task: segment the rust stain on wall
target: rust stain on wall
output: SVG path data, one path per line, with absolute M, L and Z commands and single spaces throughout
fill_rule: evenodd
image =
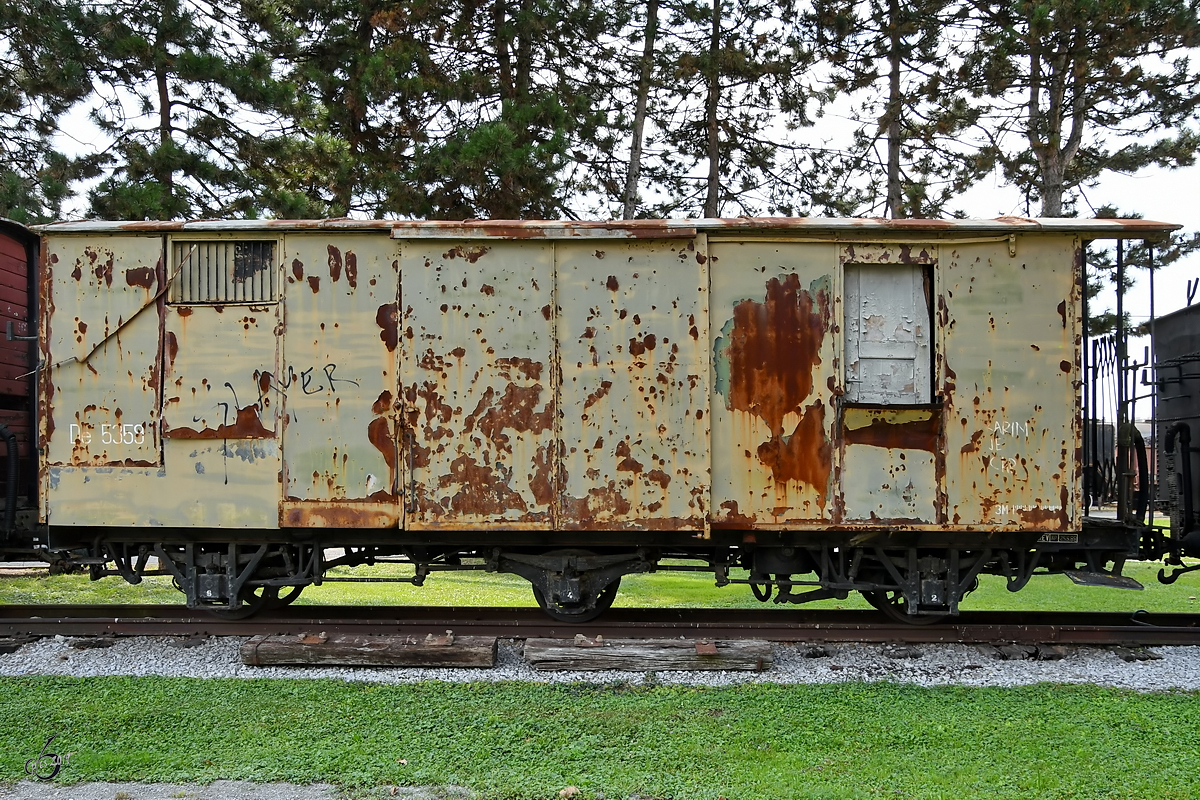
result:
M 757 455 L 761 463 L 771 469 L 774 480 L 778 484 L 794 481 L 806 483 L 818 491 L 818 505 L 823 508 L 827 495 L 829 479 L 832 468 L 832 445 L 825 432 L 825 405 L 820 399 L 805 408 L 800 420 L 790 436 L 775 436 L 758 446 Z
M 542 362 L 523 357 L 503 358 L 495 360 L 501 377 L 507 380 L 511 380 L 511 371 L 515 369 L 523 375 L 526 379 L 535 381 L 540 380 L 543 368 Z
M 608 394 L 612 386 L 612 381 L 605 380 L 601 382 L 600 387 L 586 397 L 583 408 L 584 412 L 599 401 Z
M 369 423 L 367 432 L 369 441 L 381 454 L 389 470 L 389 476 L 388 487 L 394 486 L 396 482 L 397 459 L 394 439 L 392 435 L 389 419 L 384 416 L 378 416 Z
M 1047 509 L 1039 508 L 1018 510 L 1017 514 L 1023 523 L 1036 530 L 1044 530 L 1052 525 L 1055 530 L 1064 531 L 1069 530 L 1070 525 L 1069 506 L 1069 495 L 1067 487 L 1063 485 L 1060 489 L 1060 506 L 1056 509 Z
M 395 528 L 399 523 L 399 506 L 348 500 L 301 501 L 293 497 L 280 504 L 279 523 L 282 528 L 322 528 L 327 529 L 350 528 L 360 529 L 365 528 Z
M 450 499 L 450 509 L 459 514 L 486 516 L 501 515 L 510 510 L 527 511 L 527 506 L 520 494 L 511 488 L 511 471 L 497 464 L 493 466 L 481 464 L 471 455 L 463 454 L 451 462 L 449 473 L 438 477 L 438 488 L 443 489 L 455 484 L 461 487 Z
M 607 485 L 591 489 L 585 497 L 581 498 L 566 496 L 562 497 L 562 509 L 564 522 L 568 522 L 569 526 L 587 529 L 596 526 L 596 517 L 607 518 L 622 518 L 630 512 L 631 505 L 618 488 L 615 481 L 609 481 Z
M 733 325 L 728 346 L 730 375 L 729 400 L 732 409 L 748 412 L 762 418 L 776 437 L 781 436 L 783 417 L 796 411 L 813 391 L 813 368 L 821 363 L 819 351 L 829 324 L 829 300 L 824 291 L 819 291 L 814 311 L 814 299 L 808 291 L 800 288 L 799 276 L 792 274 L 782 279 L 774 278 L 768 281 L 764 303 L 746 299 L 734 307 Z
M 922 450 L 935 454 L 938 450 L 938 443 L 940 431 L 940 415 L 931 413 L 928 419 L 907 421 L 898 423 L 876 418 L 867 426 L 854 428 L 843 427 L 843 437 L 846 444 L 859 444 L 891 449 Z
M 237 409 L 235 422 L 231 424 L 223 424 L 215 429 L 207 428 L 199 430 L 184 427 L 172 428 L 163 432 L 165 437 L 180 439 L 234 439 L 275 438 L 275 433 L 263 426 L 259 416 L 260 409 L 256 404 Z
M 985 434 L 984 430 L 977 430 L 972 434 L 969 442 L 960 448 L 960 453 L 964 455 L 979 451 L 981 442 Z
M 510 452 L 509 437 L 502 432 L 508 429 L 518 432 L 527 432 L 537 435 L 550 428 L 553 423 L 554 401 L 552 396 L 539 411 L 538 406 L 543 388 L 539 383 L 525 388 L 509 383 L 498 400 L 492 386 L 487 389 L 469 418 L 467 425 L 472 424 L 495 444 L 498 450 Z
M 647 479 L 659 485 L 664 490 L 668 487 L 671 481 L 671 477 L 667 473 L 660 469 L 653 469 L 646 474 Z
M 755 524 L 756 518 L 752 515 L 745 515 L 740 512 L 739 503 L 735 500 L 726 500 L 719 505 L 722 511 L 720 523 L 714 523 L 714 527 L 724 528 L 729 527 L 735 528 L 742 527 L 751 527 Z
M 394 302 L 378 306 L 375 323 L 381 328 L 380 338 L 385 344 L 389 352 L 394 352 L 398 343 L 398 323 L 399 319 L 398 304 Z
M 464 246 L 466 245 L 452 248 L 443 254 L 443 258 L 448 259 L 463 258 L 469 263 L 474 264 L 487 253 L 492 249 L 487 246 Z
M 333 245 L 327 245 L 329 274 L 332 282 L 335 283 L 340 279 L 343 266 L 341 251 Z
M 107 287 L 111 287 L 113 278 L 114 261 L 115 261 L 113 253 L 108 252 L 106 260 L 100 261 L 97 252 L 90 248 L 85 248 L 85 254 L 94 266 L 94 271 L 98 282 L 103 281 Z
M 168 357 L 167 374 L 170 374 L 174 366 L 175 361 L 179 351 L 179 347 L 176 335 L 173 331 L 167 331 L 164 335 L 165 348 Z
M 381 454 L 389 470 L 388 491 L 374 493 L 371 498 L 389 502 L 395 499 L 390 490 L 397 485 L 398 470 L 397 453 L 393 423 L 389 416 L 392 409 L 393 397 L 390 391 L 385 390 L 378 396 L 371 409 L 376 416 L 368 425 L 367 432 L 368 440 Z
M 631 457 L 631 452 L 629 444 L 626 440 L 621 440 L 617 445 L 615 449 L 615 457 L 621 460 L 617 462 L 616 470 L 620 472 L 630 472 L 636 474 L 643 472 L 643 465 Z
M 554 472 L 553 445 L 549 444 L 539 447 L 535 453 L 533 461 L 534 472 L 530 475 L 529 484 L 536 504 L 544 506 L 550 506 L 554 499 L 555 493 L 552 478 Z
M 744 300 L 734 306 L 727 348 L 728 366 L 727 400 L 730 408 L 760 417 L 769 427 L 771 439 L 758 445 L 756 456 L 762 464 L 770 469 L 777 487 L 794 480 L 809 484 L 817 491 L 819 507 L 824 508 L 832 465 L 832 447 L 825 429 L 825 404 L 820 400 L 802 408 L 814 391 L 814 368 L 821 363 L 820 350 L 830 325 L 830 300 L 824 288 L 814 293 L 802 288 L 796 273 L 767 281 L 764 301 Z M 785 435 L 783 423 L 788 414 L 800 414 L 800 419 L 790 435 Z
M 629 352 L 631 356 L 636 357 L 642 356 L 648 351 L 653 351 L 657 345 L 657 340 L 655 334 L 645 334 L 640 339 L 635 337 L 629 340 Z
M 125 271 L 126 284 L 132 287 L 140 287 L 149 290 L 153 288 L 156 281 L 156 273 L 154 269 L 150 267 L 142 267 L 138 268 L 132 268 Z

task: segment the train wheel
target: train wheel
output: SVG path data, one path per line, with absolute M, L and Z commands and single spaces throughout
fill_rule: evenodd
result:
M 278 609 L 288 605 L 298 598 L 305 586 L 266 586 L 244 587 L 240 595 L 241 604 L 237 609 L 215 606 L 208 609 L 209 613 L 221 619 L 232 620 L 246 619 L 266 610 Z
M 577 611 L 564 607 L 552 605 L 540 590 L 535 585 L 533 589 L 534 596 L 540 608 L 557 621 L 579 623 L 593 620 L 611 607 L 617 595 L 620 583 L 619 577 L 601 590 L 597 596 L 595 606 L 591 608 L 581 608 Z
M 293 585 L 295 586 L 273 587 L 268 587 L 274 590 L 272 595 L 265 607 L 268 609 L 275 609 L 282 608 L 292 603 L 299 597 L 306 585 Z
M 867 602 L 890 619 L 912 625 L 927 625 L 936 623 L 943 618 L 939 615 L 911 615 L 907 613 L 907 605 L 902 592 L 895 590 L 878 590 L 876 591 L 863 591 L 862 595 Z

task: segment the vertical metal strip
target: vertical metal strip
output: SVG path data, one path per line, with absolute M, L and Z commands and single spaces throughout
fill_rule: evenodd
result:
M 1084 455 L 1091 455 L 1091 449 L 1088 445 L 1088 438 L 1094 422 L 1088 417 L 1093 411 L 1092 404 L 1089 400 L 1088 349 L 1089 338 L 1088 305 L 1087 243 L 1076 239 L 1076 246 L 1079 257 L 1079 283 L 1081 294 L 1081 385 L 1080 389 L 1081 401 L 1082 447 L 1080 456 L 1081 462 L 1079 466 L 1081 480 L 1077 481 L 1083 494 L 1083 510 L 1085 517 L 1090 509 L 1092 487 L 1088 478 L 1088 460 Z
M 274 390 L 276 422 L 276 441 L 279 452 L 280 476 L 278 483 L 280 491 L 277 501 L 282 515 L 282 503 L 289 495 L 289 481 L 286 439 L 286 431 L 288 424 L 288 394 L 280 385 L 280 375 L 284 373 L 286 361 L 287 297 L 282 295 L 276 298 L 275 310 L 276 324 L 274 373 L 270 388 Z M 283 269 L 290 242 L 288 237 L 284 236 L 279 239 L 280 254 L 276 262 L 271 267 L 273 273 Z M 284 288 L 287 282 L 281 281 L 279 285 Z
M 395 371 L 394 385 L 396 390 L 396 397 L 393 404 L 396 409 L 395 424 L 395 436 L 398 448 L 396 465 L 397 479 L 401 485 L 407 487 L 399 497 L 401 505 L 398 524 L 401 529 L 408 529 L 416 526 L 419 509 L 414 501 L 416 484 L 414 458 L 415 440 L 415 431 L 408 427 L 407 402 L 404 391 L 404 378 L 407 359 L 411 360 L 411 346 L 400 332 L 404 329 L 403 278 L 404 274 L 403 261 L 404 240 L 395 240 L 396 287 L 393 296 L 396 306 L 397 341 L 393 359 L 393 367 Z M 402 466 L 407 468 L 407 480 L 403 481 L 400 477 Z M 401 460 L 399 450 L 403 445 L 405 458 Z
M 1149 323 L 1150 339 L 1148 365 L 1151 379 L 1151 420 L 1149 450 L 1151 455 L 1149 459 L 1148 479 L 1150 492 L 1148 503 L 1148 526 L 1154 528 L 1154 510 L 1157 491 L 1157 456 L 1158 451 L 1157 410 L 1158 397 L 1157 392 L 1156 354 L 1155 345 L 1155 318 L 1154 249 L 1152 243 L 1147 242 L 1150 298 L 1149 303 Z
M 552 530 L 557 532 L 563 530 L 562 496 L 565 488 L 562 481 L 563 469 L 562 463 L 563 455 L 563 409 L 562 376 L 559 341 L 559 319 L 561 311 L 559 304 L 559 265 L 556 241 L 550 241 L 551 294 L 551 361 L 549 373 L 550 387 L 554 397 L 553 436 L 551 443 L 551 504 L 550 513 Z
M 704 427 L 704 443 L 708 461 L 707 482 L 708 496 L 703 521 L 703 539 L 711 539 L 711 524 L 714 514 L 712 448 L 712 422 L 713 418 L 711 405 L 714 401 L 715 378 L 712 352 L 707 343 L 712 341 L 711 327 L 712 323 L 712 276 L 713 260 L 709 251 L 707 232 L 697 232 L 695 239 L 696 253 L 703 253 L 704 259 L 701 263 L 704 274 L 705 299 L 702 308 L 704 315 L 704 329 L 701 341 L 706 342 L 705 349 L 706 387 L 705 398 L 710 407 L 704 409 L 707 423 Z
M 1129 429 L 1130 422 L 1128 418 L 1126 372 L 1127 360 L 1127 334 L 1124 316 L 1125 274 L 1124 251 L 1124 240 L 1117 239 L 1116 269 L 1117 295 L 1116 361 L 1115 365 L 1117 412 L 1117 457 L 1116 461 L 1117 495 L 1117 520 L 1127 524 L 1130 511 L 1130 494 L 1132 473 L 1129 468 L 1131 437 Z

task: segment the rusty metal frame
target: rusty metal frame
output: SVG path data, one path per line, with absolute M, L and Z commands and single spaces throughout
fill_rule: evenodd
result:
M 223 559 L 225 563 L 223 572 L 215 570 L 207 570 L 202 573 L 198 570 L 196 544 L 189 542 L 183 546 L 183 569 L 163 548 L 162 544 L 155 544 L 154 550 L 159 562 L 167 568 L 186 597 L 188 608 L 208 607 L 213 605 L 235 611 L 242 606 L 242 590 L 256 570 L 268 551 L 269 545 L 265 543 L 259 544 L 252 555 L 247 556 L 239 555 L 239 544 L 229 543 L 223 558 L 212 552 L 210 560 L 217 563 Z M 212 583 L 203 593 L 203 599 L 217 601 L 217 603 L 202 602 L 201 583 Z M 244 562 L 246 567 L 239 568 Z
M 407 222 L 391 220 L 329 219 L 315 220 L 76 221 L 30 226 L 35 233 L 78 233 L 213 232 L 267 230 L 298 231 L 417 230 L 436 238 L 457 238 L 459 231 L 490 230 L 509 233 L 517 238 L 545 238 L 541 231 L 563 231 L 579 238 L 609 236 L 614 232 L 627 232 L 627 236 L 662 236 L 674 230 L 753 232 L 764 236 L 806 233 L 816 235 L 863 233 L 870 235 L 901 235 L 915 232 L 960 235 L 968 233 L 1006 237 L 1020 233 L 1043 232 L 1053 233 L 1080 232 L 1094 238 L 1147 238 L 1177 230 L 1183 226 L 1138 219 L 1027 218 L 1004 216 L 991 220 L 786 217 L 673 220 L 641 220 L 590 222 L 573 222 L 522 220 L 484 220 Z M 453 237 L 441 231 L 455 231 Z

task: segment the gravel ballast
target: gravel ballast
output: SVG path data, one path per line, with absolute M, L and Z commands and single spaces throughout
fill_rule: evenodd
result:
M 427 681 L 463 682 L 523 681 L 545 683 L 585 682 L 642 684 L 647 682 L 718 686 L 752 683 L 798 684 L 883 681 L 922 686 L 1016 686 L 1047 682 L 1089 684 L 1144 691 L 1200 691 L 1200 647 L 1158 647 L 1145 651 L 1089 647 L 1045 649 L 1025 660 L 1005 660 L 998 648 L 969 645 L 774 644 L 774 667 L 764 672 L 546 672 L 533 670 L 522 658 L 522 641 L 500 640 L 495 668 L 485 669 L 447 669 L 323 667 L 252 667 L 241 664 L 239 651 L 245 637 L 213 637 L 196 641 L 157 637 L 118 638 L 111 646 L 78 649 L 79 642 L 60 636 L 25 644 L 14 653 L 0 654 L 0 676 L 56 675 L 65 676 L 145 675 L 202 678 L 325 678 L 393 684 Z

